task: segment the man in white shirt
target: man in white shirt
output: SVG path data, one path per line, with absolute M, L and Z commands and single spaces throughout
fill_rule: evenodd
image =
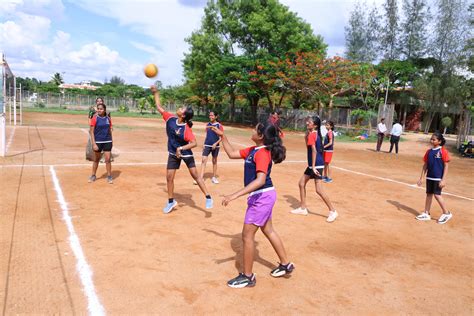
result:
M 387 131 L 387 129 L 385 123 L 384 124 L 385 119 L 383 118 L 381 118 L 380 122 L 377 126 L 377 138 L 378 136 L 377 142 L 376 152 L 380 151 L 385 134 Z
M 394 124 L 390 133 L 391 134 L 390 143 L 391 143 L 389 152 L 391 153 L 394 146 L 395 144 L 395 151 L 397 155 L 398 153 L 398 144 L 400 139 L 400 135 L 401 135 L 403 130 L 402 125 L 397 122 L 399 121 L 394 120 Z
M 323 120 L 320 128 L 322 138 L 323 136 L 323 139 L 326 135 L 328 131 L 327 130 L 325 126 L 325 125 L 327 121 L 325 120 Z

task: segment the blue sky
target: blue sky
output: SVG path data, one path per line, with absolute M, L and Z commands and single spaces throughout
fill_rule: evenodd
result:
M 0 9 L 0 51 L 4 52 L 11 68 L 15 75 L 23 77 L 35 77 L 41 80 L 49 80 L 54 72 L 62 73 L 66 83 L 72 83 L 88 80 L 103 82 L 114 75 L 119 76 L 129 83 L 147 86 L 154 82 L 144 76 L 142 70 L 145 63 L 154 62 L 160 69 L 159 79 L 165 86 L 183 83 L 181 60 L 188 47 L 184 39 L 200 26 L 206 0 L 12 0 L 3 0 Z M 312 26 L 314 33 L 322 35 L 329 46 L 328 55 L 344 55 L 344 27 L 356 0 L 279 0 Z M 379 6 L 383 0 L 376 0 Z

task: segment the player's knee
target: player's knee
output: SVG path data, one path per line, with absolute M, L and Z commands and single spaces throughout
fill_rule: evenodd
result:
M 316 189 L 316 193 L 319 195 L 323 195 L 324 193 L 323 189 L 321 187 L 317 186 Z

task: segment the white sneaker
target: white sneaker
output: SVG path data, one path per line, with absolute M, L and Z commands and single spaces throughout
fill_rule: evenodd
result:
M 444 224 L 452 218 L 452 213 L 449 212 L 448 214 L 442 214 L 438 220 L 437 223 L 440 224 Z
M 326 221 L 330 223 L 335 221 L 338 216 L 338 214 L 336 210 L 332 211 L 330 211 L 328 217 Z
M 430 214 L 429 214 L 425 212 L 421 213 L 420 215 L 416 216 L 416 219 L 422 221 L 427 221 L 431 220 L 431 218 Z
M 219 182 L 217 178 L 216 177 L 212 177 L 211 181 L 213 182 L 211 183 L 218 184 L 219 184 Z
M 308 215 L 308 212 L 306 208 L 303 209 L 300 207 L 296 209 L 290 211 L 290 213 L 300 215 Z

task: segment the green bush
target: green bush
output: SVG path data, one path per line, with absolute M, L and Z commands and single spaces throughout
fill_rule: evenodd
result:
M 44 108 L 46 107 L 45 103 L 41 101 L 38 101 L 34 103 L 34 107 L 40 108 Z
M 118 112 L 122 113 L 126 113 L 129 112 L 129 108 L 128 105 L 120 105 L 118 108 Z

